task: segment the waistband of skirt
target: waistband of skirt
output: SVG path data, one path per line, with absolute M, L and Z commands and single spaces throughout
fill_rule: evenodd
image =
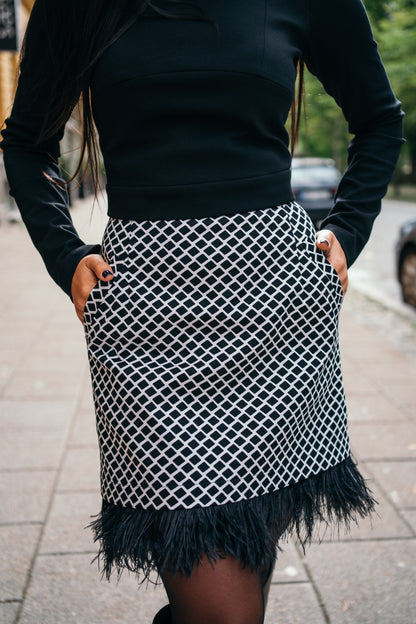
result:
M 159 220 L 192 218 L 239 213 L 289 203 L 295 199 L 290 184 L 290 169 L 256 177 L 214 182 L 166 186 L 115 186 L 107 183 L 108 215 L 113 218 L 133 220 Z

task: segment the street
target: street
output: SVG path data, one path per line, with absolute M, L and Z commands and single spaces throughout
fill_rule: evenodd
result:
M 394 249 L 398 238 L 400 226 L 407 220 L 416 217 L 416 203 L 384 199 L 382 210 L 375 222 L 372 234 L 367 245 L 349 272 L 351 286 L 372 297 L 387 306 L 392 306 L 397 310 L 412 317 L 416 320 L 416 311 L 409 306 L 401 303 L 400 287 L 396 274 L 396 266 Z

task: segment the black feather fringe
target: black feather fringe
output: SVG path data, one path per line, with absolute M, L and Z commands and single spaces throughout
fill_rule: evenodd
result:
M 348 531 L 351 522 L 357 522 L 358 515 L 363 518 L 374 511 L 375 501 L 354 461 L 349 457 L 338 465 L 305 480 L 272 493 L 240 502 L 202 508 L 170 510 L 148 510 L 125 508 L 103 501 L 102 511 L 90 525 L 101 548 L 96 558 L 102 565 L 102 575 L 109 580 L 114 567 L 119 576 L 124 569 L 138 573 L 143 581 L 149 578 L 152 571 L 190 574 L 194 566 L 201 562 L 201 557 L 204 553 L 211 563 L 227 554 L 233 556 L 245 566 L 257 571 L 268 569 L 275 559 L 279 548 L 279 539 L 284 535 L 295 534 L 303 547 L 311 541 L 315 527 L 322 523 L 339 526 L 343 523 Z

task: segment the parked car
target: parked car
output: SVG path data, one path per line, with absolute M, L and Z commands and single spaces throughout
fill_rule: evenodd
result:
M 416 307 L 416 220 L 412 219 L 404 223 L 400 229 L 398 241 L 396 245 L 396 258 L 397 276 L 401 286 L 403 301 L 415 307 Z
M 291 179 L 292 189 L 296 200 L 307 212 L 311 218 L 315 226 L 318 227 L 321 220 L 328 214 L 334 203 L 334 198 L 341 176 L 332 159 L 312 158 L 300 158 L 295 157 L 292 161 L 292 175 Z

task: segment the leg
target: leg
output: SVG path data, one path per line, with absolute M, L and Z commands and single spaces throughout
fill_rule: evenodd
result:
M 172 624 L 262 624 L 264 618 L 265 598 L 263 590 L 270 574 L 263 575 L 251 572 L 249 568 L 245 568 L 236 560 L 231 557 L 220 559 L 212 566 L 205 556 L 201 564 L 195 567 L 190 577 L 180 574 L 173 575 L 167 574 L 162 577 L 169 599 L 171 607 Z

